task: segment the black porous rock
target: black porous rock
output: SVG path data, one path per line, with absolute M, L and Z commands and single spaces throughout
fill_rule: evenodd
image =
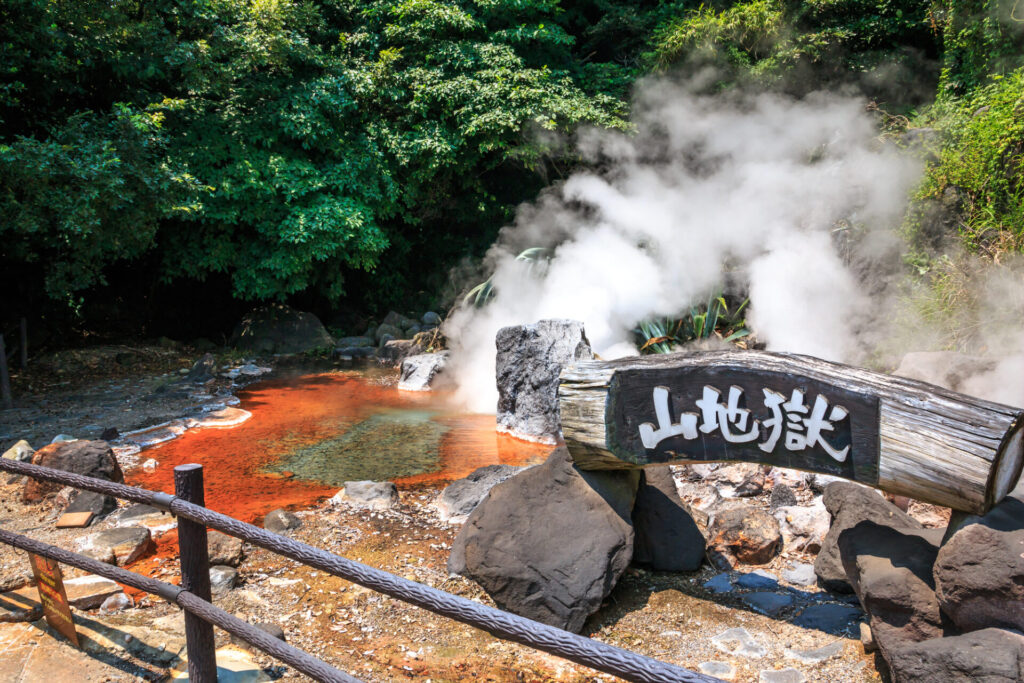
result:
M 847 593 L 854 592 L 844 569 L 838 545 L 838 538 L 842 532 L 864 521 L 869 521 L 898 530 L 919 531 L 925 527 L 909 515 L 887 501 L 874 490 L 855 483 L 841 481 L 830 483 L 824 490 L 823 501 L 832 519 L 831 526 L 814 564 L 819 583 L 830 591 Z
M 497 334 L 496 378 L 499 395 L 497 407 L 497 422 L 499 430 L 528 439 L 555 442 L 560 435 L 560 420 L 557 397 L 559 375 L 565 365 L 594 358 L 581 322 L 569 320 L 542 320 L 536 323 L 502 328 Z
M 693 571 L 699 568 L 705 556 L 705 539 L 685 504 L 679 497 L 670 467 L 664 465 L 645 468 L 642 472 L 632 516 L 635 533 L 633 560 L 659 571 Z
M 320 349 L 333 348 L 334 341 L 317 317 L 313 314 L 296 310 L 282 304 L 270 304 L 256 309 L 243 318 L 234 331 L 229 344 L 239 349 L 259 354 L 297 354 Z
M 587 617 L 598 609 L 632 559 L 634 534 L 630 516 L 639 479 L 638 471 L 582 471 L 575 467 L 565 447 L 557 449 L 543 464 L 529 468 L 494 487 L 481 504 L 477 506 L 454 541 L 448 563 L 449 571 L 477 581 L 501 609 L 574 632 L 580 631 Z

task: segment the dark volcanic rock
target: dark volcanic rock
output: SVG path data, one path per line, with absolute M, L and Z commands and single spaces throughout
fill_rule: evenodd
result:
M 943 621 L 936 595 L 932 571 L 942 534 L 942 530 L 901 531 L 869 521 L 864 521 L 840 533 L 838 543 L 848 578 L 870 619 L 870 626 L 876 642 L 885 655 L 908 642 L 919 642 L 944 635 Z
M 593 355 L 581 322 L 568 320 L 543 320 L 533 324 L 502 328 L 497 335 L 496 377 L 499 394 L 497 409 L 497 422 L 499 430 L 530 439 L 556 441 L 560 434 L 560 422 L 557 399 L 558 378 L 563 366 L 582 360 L 592 359 Z
M 776 484 L 772 489 L 770 497 L 770 509 L 775 510 L 779 508 L 798 505 L 798 500 L 793 490 L 788 486 L 784 484 Z
M 621 471 L 582 471 L 574 466 L 566 449 L 560 447 L 543 464 L 528 469 L 494 487 L 484 501 L 474 510 L 454 542 L 448 564 L 451 573 L 461 574 L 479 583 L 502 609 L 578 633 L 587 617 L 598 609 L 632 559 L 633 532 L 630 517 L 640 473 Z
M 864 521 L 870 521 L 899 530 L 920 531 L 923 525 L 901 510 L 888 502 L 874 490 L 849 482 L 832 482 L 825 488 L 823 501 L 832 519 L 831 526 L 815 562 L 815 571 L 822 586 L 831 591 L 850 593 L 853 589 L 847 578 L 838 547 L 838 538 L 842 532 Z
M 298 311 L 282 304 L 272 304 L 257 308 L 242 319 L 235 329 L 230 343 L 237 348 L 259 354 L 296 354 L 334 346 L 334 341 L 316 316 L 310 313 Z
M 1018 683 L 1024 679 L 1024 636 L 1018 633 L 994 628 L 989 628 L 954 637 L 936 638 L 922 642 L 905 645 L 890 653 L 888 663 L 896 681 L 903 683 Z
M 462 522 L 474 510 L 487 495 L 493 487 L 517 474 L 525 468 L 506 465 L 491 465 L 476 469 L 466 477 L 451 483 L 441 493 L 434 505 L 443 521 Z
M 709 530 L 710 540 L 708 544 L 713 561 L 723 569 L 730 568 L 734 562 L 749 564 L 763 564 L 769 562 L 781 549 L 782 537 L 777 520 L 769 514 L 759 509 L 744 505 L 739 507 L 725 510 L 717 514 Z
M 632 517 L 635 534 L 633 561 L 649 565 L 658 571 L 692 571 L 698 569 L 704 559 L 705 549 L 705 540 L 687 507 L 679 497 L 669 465 L 645 468 L 642 472 Z
M 88 511 L 93 513 L 97 517 L 103 516 L 117 509 L 117 500 L 111 496 L 89 491 L 81 490 L 75 494 L 63 512 L 68 513 L 84 512 Z
M 1024 631 L 1024 502 L 1014 497 L 1009 497 L 984 516 L 960 528 L 939 550 L 934 572 L 939 603 L 942 609 L 961 630 L 971 631 L 992 627 L 1010 628 Z
M 124 482 L 123 474 L 109 445 L 104 441 L 93 441 L 77 440 L 59 442 L 48 445 L 36 451 L 32 458 L 33 464 L 115 482 Z M 23 494 L 23 502 L 28 503 L 38 502 L 46 495 L 62 488 L 60 484 L 38 481 L 29 478 L 25 486 Z
M 192 367 L 184 379 L 189 382 L 202 383 L 214 378 L 218 372 L 218 368 L 215 356 L 211 353 L 206 353 L 194 363 Z

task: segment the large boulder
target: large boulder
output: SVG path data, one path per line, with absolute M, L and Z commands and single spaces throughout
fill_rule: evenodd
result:
M 902 683 L 1017 683 L 1024 680 L 1024 635 L 1000 629 L 990 628 L 954 637 L 937 638 L 918 643 L 909 643 L 891 652 L 887 660 L 895 681 Z
M 847 578 L 837 541 L 842 532 L 866 520 L 898 530 L 920 531 L 924 528 L 922 524 L 886 500 L 874 490 L 852 482 L 838 481 L 829 484 L 824 491 L 823 502 L 831 517 L 831 527 L 815 560 L 815 571 L 822 586 L 831 591 L 851 593 L 853 589 Z
M 456 523 L 464 523 L 468 516 L 488 494 L 493 487 L 517 474 L 525 468 L 507 465 L 491 465 L 476 469 L 466 477 L 451 483 L 441 493 L 434 505 L 441 520 Z
M 971 631 L 993 627 L 1011 628 L 1024 631 L 1024 502 L 1016 497 L 1008 497 L 987 514 L 961 527 L 939 550 L 934 572 L 939 603 L 942 609 L 961 630 Z
M 909 642 L 919 642 L 944 635 L 945 631 L 936 595 L 932 571 L 942 530 L 901 531 L 869 521 L 863 521 L 841 533 L 838 540 L 841 556 L 849 581 L 870 619 L 871 632 L 884 655 Z
M 629 563 L 633 553 L 633 530 L 630 517 L 639 478 L 638 471 L 582 471 L 574 466 L 566 449 L 559 448 L 540 466 L 532 467 L 494 487 L 484 501 L 473 512 L 453 543 L 448 565 L 449 571 L 477 581 L 502 609 L 577 633 L 588 616 L 597 610 Z
M 317 317 L 310 313 L 299 311 L 282 304 L 272 304 L 257 308 L 242 319 L 235 329 L 230 344 L 241 350 L 259 354 L 296 354 L 333 347 L 334 341 Z
M 635 535 L 633 560 L 638 563 L 645 564 L 658 571 L 693 571 L 699 568 L 705 556 L 705 540 L 688 508 L 679 497 L 671 470 L 667 464 L 643 469 L 632 516 Z
M 554 443 L 560 436 L 560 420 L 557 397 L 559 375 L 565 365 L 594 358 L 582 322 L 567 320 L 542 320 L 536 323 L 502 328 L 497 334 L 496 378 L 499 395 L 497 407 L 497 424 L 499 430 L 522 438 Z
M 399 390 L 414 391 L 429 391 L 432 384 L 448 363 L 450 356 L 449 350 L 435 353 L 420 354 L 407 357 L 401 363 L 401 374 L 398 386 Z
M 108 443 L 104 441 L 75 440 L 58 442 L 40 448 L 32 457 L 32 464 L 65 471 L 80 475 L 116 482 L 124 482 L 124 476 Z M 37 503 L 46 495 L 57 492 L 62 488 L 61 484 L 34 480 L 30 478 L 26 482 L 23 494 L 23 503 Z
M 765 511 L 743 504 L 717 513 L 709 530 L 709 540 L 708 545 L 712 561 L 721 569 L 731 569 L 736 563 L 749 564 L 764 564 L 770 562 L 782 547 L 782 536 L 777 520 Z
M 776 508 L 772 513 L 779 522 L 786 550 L 816 553 L 821 549 L 830 527 L 830 516 L 821 498 L 816 498 L 809 506 L 802 506 L 794 504 Z M 773 491 L 773 502 L 776 490 L 789 490 L 791 497 L 793 492 L 783 485 L 777 485 Z

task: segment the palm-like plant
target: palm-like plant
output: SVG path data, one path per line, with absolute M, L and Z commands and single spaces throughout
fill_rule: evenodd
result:
M 549 261 L 553 253 L 552 249 L 540 247 L 532 247 L 523 251 L 515 257 L 515 260 L 525 264 L 525 272 L 529 275 L 534 274 L 541 266 Z M 473 288 L 462 298 L 465 304 L 480 307 L 484 305 L 494 297 L 493 275 Z
M 691 307 L 689 314 L 680 318 L 664 317 L 640 322 L 634 332 L 639 337 L 639 346 L 641 353 L 670 353 L 675 346 L 698 340 L 710 339 L 713 335 L 727 342 L 732 342 L 750 335 L 742 314 L 750 299 L 745 299 L 731 312 L 725 298 L 721 293 L 711 295 L 705 305 Z

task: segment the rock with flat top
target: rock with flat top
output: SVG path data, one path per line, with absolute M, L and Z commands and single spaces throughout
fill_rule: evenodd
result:
M 464 523 L 468 516 L 488 494 L 493 487 L 519 473 L 525 468 L 506 465 L 492 465 L 479 468 L 464 478 L 451 483 L 441 493 L 434 505 L 441 520 L 459 524 Z
M 32 464 L 86 476 L 120 483 L 124 481 L 123 474 L 108 443 L 104 441 L 75 440 L 54 443 L 37 450 L 32 457 Z M 29 504 L 39 502 L 46 495 L 57 492 L 62 488 L 61 484 L 41 481 L 29 478 L 24 487 L 22 498 L 23 502 Z
M 407 391 L 429 391 L 432 384 L 442 372 L 449 361 L 450 351 L 440 351 L 442 352 L 419 354 L 410 356 L 401 361 L 401 375 L 398 388 Z
M 233 567 L 239 566 L 244 558 L 243 549 L 243 540 L 217 531 L 211 530 L 208 533 L 208 545 L 209 561 L 211 565 L 225 565 Z
M 75 544 L 78 551 L 88 554 L 93 553 L 104 556 L 111 552 L 119 566 L 125 566 L 155 550 L 149 529 L 141 526 L 128 526 L 109 529 L 93 533 L 77 540 Z
M 958 636 L 937 638 L 917 643 L 910 643 L 889 653 L 887 661 L 896 681 L 903 683 L 1018 683 L 1024 679 L 1024 635 L 1006 630 L 990 628 Z
M 299 311 L 282 304 L 269 304 L 257 308 L 243 318 L 234 331 L 229 344 L 236 348 L 258 354 L 296 354 L 325 349 L 333 348 L 334 341 L 317 317 L 311 313 Z
M 719 512 L 715 517 L 709 530 L 710 539 L 708 545 L 712 560 L 721 569 L 731 568 L 735 563 L 750 564 L 764 564 L 771 561 L 781 548 L 782 537 L 777 520 L 766 512 L 748 505 L 743 505 Z
M 396 485 L 392 482 L 356 481 L 349 481 L 344 483 L 344 488 L 328 501 L 332 504 L 344 503 L 356 507 L 380 510 L 389 509 L 398 504 L 399 498 Z

